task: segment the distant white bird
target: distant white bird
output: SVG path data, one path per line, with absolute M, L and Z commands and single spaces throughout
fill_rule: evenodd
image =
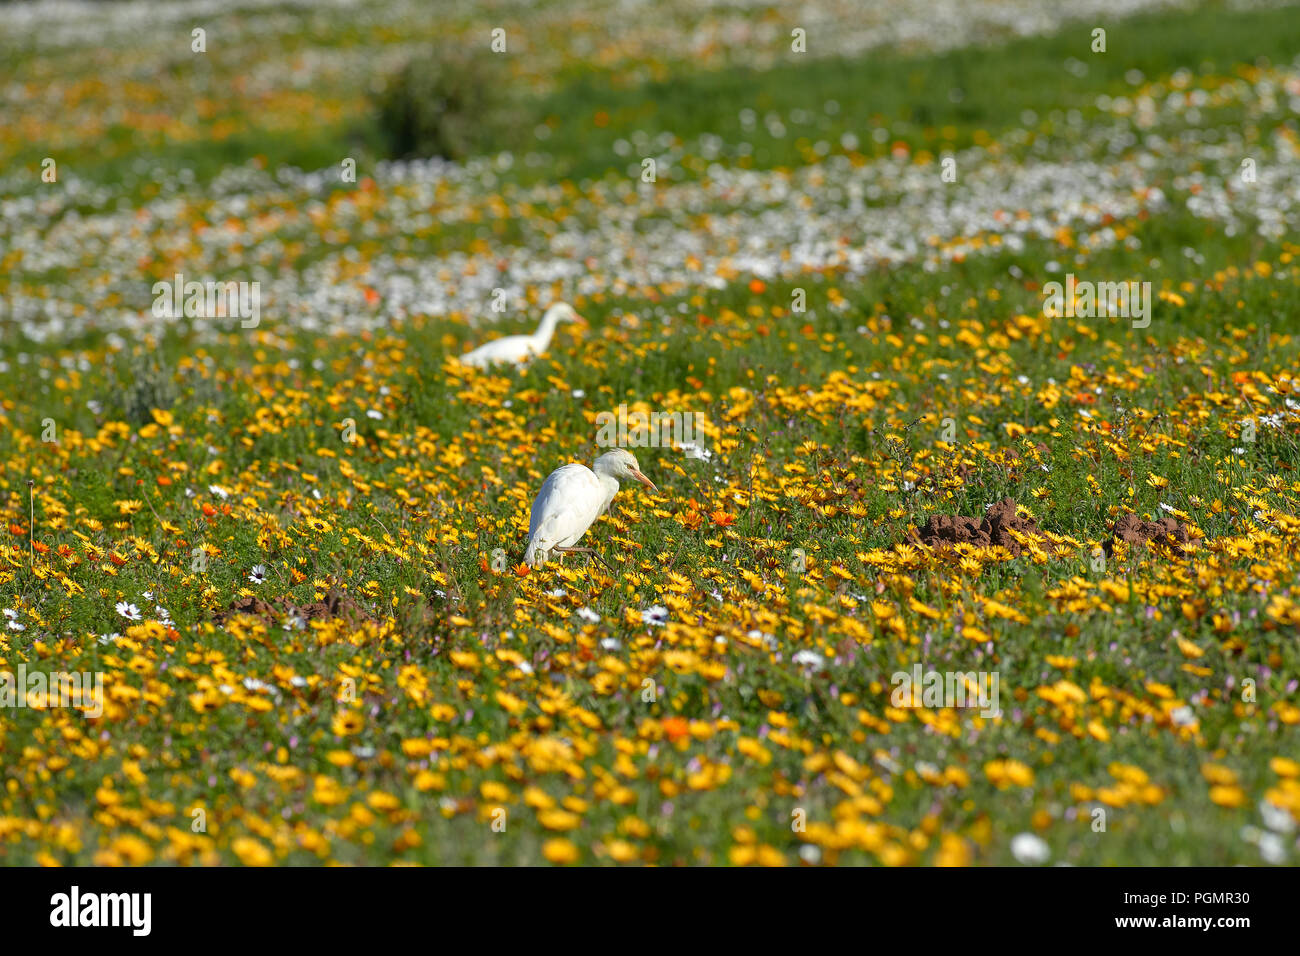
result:
M 561 322 L 586 322 L 569 304 L 557 303 L 548 309 L 535 333 L 531 335 L 520 335 L 506 336 L 489 342 L 478 348 L 457 357 L 458 361 L 465 365 L 482 368 L 495 364 L 522 363 L 546 351 L 549 346 L 557 326 Z
M 591 548 L 573 547 L 600 515 L 605 512 L 620 487 L 619 480 L 637 480 L 657 493 L 657 488 L 640 470 L 636 458 L 625 449 L 615 449 L 599 457 L 590 469 L 577 463 L 561 466 L 548 476 L 532 506 L 529 539 L 524 559 L 531 566 L 541 565 L 552 552 L 560 554 L 575 552 L 596 554 Z

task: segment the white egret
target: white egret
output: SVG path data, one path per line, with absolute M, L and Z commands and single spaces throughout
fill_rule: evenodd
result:
M 506 336 L 489 342 L 467 353 L 456 357 L 459 362 L 465 365 L 482 368 L 495 364 L 522 363 L 546 351 L 549 346 L 557 326 L 561 322 L 586 322 L 568 303 L 556 303 L 546 311 L 538 328 L 533 334 Z
M 596 554 L 590 547 L 573 547 L 599 516 L 605 512 L 619 488 L 619 480 L 637 480 L 657 493 L 657 487 L 640 470 L 636 458 L 625 449 L 615 449 L 600 456 L 591 468 L 575 463 L 562 466 L 548 476 L 532 506 L 528 547 L 523 558 L 528 565 L 537 566 L 546 561 L 550 553 L 578 552 Z

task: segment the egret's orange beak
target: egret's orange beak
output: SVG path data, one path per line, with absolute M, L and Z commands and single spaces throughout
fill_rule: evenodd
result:
M 590 323 L 588 319 L 584 316 L 575 312 L 577 324 L 583 327 L 590 328 Z
M 634 478 L 651 489 L 651 490 L 656 493 L 659 491 L 652 481 L 643 474 L 637 470 L 633 469 L 632 473 Z

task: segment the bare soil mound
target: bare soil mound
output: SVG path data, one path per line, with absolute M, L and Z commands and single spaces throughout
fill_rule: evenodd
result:
M 351 621 L 371 620 L 373 616 L 368 613 L 348 595 L 332 591 L 322 600 L 300 606 L 284 598 L 278 599 L 273 604 L 254 596 L 241 597 L 232 602 L 227 610 L 216 615 L 216 622 L 220 623 L 237 614 L 247 614 L 273 621 L 295 614 L 307 621 L 341 618 Z
M 1115 522 L 1110 540 L 1106 545 L 1107 555 L 1113 552 L 1115 543 L 1121 541 L 1131 545 L 1165 544 L 1180 552 L 1184 549 L 1189 540 L 1187 529 L 1182 523 L 1172 517 L 1163 517 L 1155 521 L 1146 521 L 1131 513 L 1127 513 L 1120 516 Z
M 932 515 L 918 531 L 920 542 L 932 547 L 950 546 L 964 543 L 979 547 L 1002 546 L 1015 556 L 1019 556 L 1024 549 L 1011 533 L 1013 531 L 1023 535 L 1038 533 L 1036 521 L 1017 515 L 1015 500 L 1008 497 L 989 506 L 984 519 L 961 516 Z

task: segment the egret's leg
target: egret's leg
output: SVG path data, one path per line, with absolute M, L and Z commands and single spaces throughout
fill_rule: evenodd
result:
M 557 547 L 553 549 L 562 553 L 581 553 L 596 557 L 611 573 L 617 573 L 613 567 L 609 565 L 599 553 L 590 547 Z

